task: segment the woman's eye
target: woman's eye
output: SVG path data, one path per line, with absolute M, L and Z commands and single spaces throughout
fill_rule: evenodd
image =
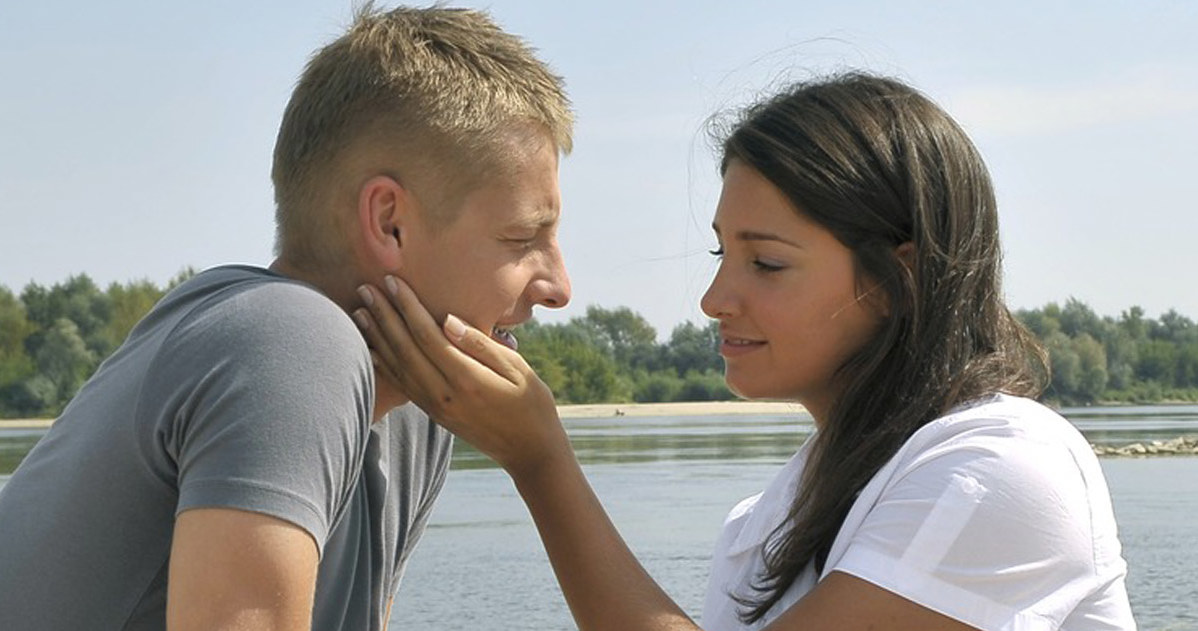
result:
M 723 247 L 719 247 L 716 249 L 708 251 L 713 256 L 719 258 L 724 256 L 724 251 Z
M 753 260 L 753 266 L 760 271 L 765 272 L 776 272 L 784 269 L 784 266 L 758 259 Z

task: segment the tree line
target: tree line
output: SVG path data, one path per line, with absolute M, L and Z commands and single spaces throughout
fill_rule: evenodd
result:
M 19 295 L 0 285 L 0 418 L 51 417 L 58 415 L 88 377 L 122 343 L 137 322 L 171 289 L 196 273 L 187 268 L 162 288 L 146 280 L 100 287 L 85 273 L 49 287 L 30 282 Z M 723 400 L 734 398 L 722 379 L 722 362 L 716 350 L 719 335 L 714 323 L 702 326 L 687 322 L 675 328 L 667 342 L 658 344 L 656 331 L 644 318 L 627 308 L 609 309 L 590 307 L 585 315 L 562 324 L 528 322 L 519 329 L 520 350 L 563 403 Z
M 563 403 L 705 401 L 735 398 L 723 381 L 716 322 L 698 324 L 687 321 L 675 327 L 663 342 L 648 321 L 627 307 L 611 309 L 591 305 L 585 314 L 563 323 L 528 322 L 518 329 L 520 352 Z M 187 268 L 162 288 L 149 281 L 114 283 L 102 290 L 84 273 L 49 287 L 30 282 L 19 295 L 0 285 L 0 418 L 56 416 L 104 358 L 115 350 L 134 326 L 166 292 L 195 273 Z M 1018 311 L 1016 315 L 1045 344 L 1050 356 L 1052 379 L 1046 398 L 1059 403 L 1198 401 L 1198 329 L 1193 321 L 1171 310 L 1156 319 L 1146 318 L 1142 309 L 1134 306 L 1116 318 L 1099 316 L 1081 301 L 1070 299 L 1062 306 L 1052 303 L 1040 309 Z
M 1082 405 L 1102 402 L 1119 403 L 1151 403 L 1185 401 L 1198 401 L 1198 328 L 1194 321 L 1171 309 L 1155 319 L 1146 317 L 1143 308 L 1134 306 L 1122 312 L 1119 317 L 1099 316 L 1087 304 L 1072 298 L 1062 306 L 1053 302 L 1041 309 L 1017 311 L 1016 315 L 1044 344 L 1049 353 L 1052 377 L 1046 398 L 1065 404 Z
M 196 273 L 189 268 L 182 271 L 163 288 L 145 280 L 126 283 L 113 283 L 102 291 L 87 274 L 79 274 L 48 288 L 36 283 L 29 283 L 18 297 L 6 287 L 0 286 L 0 418 L 56 416 L 103 360 L 121 344 L 133 327 L 165 293 Z

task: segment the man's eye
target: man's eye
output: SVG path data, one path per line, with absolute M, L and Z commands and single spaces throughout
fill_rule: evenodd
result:
M 521 237 L 511 237 L 503 239 L 503 241 L 519 249 L 531 249 L 537 241 L 536 236 L 527 238 Z
M 709 253 L 713 256 L 718 258 L 722 258 L 725 253 L 722 246 L 714 250 L 710 250 Z

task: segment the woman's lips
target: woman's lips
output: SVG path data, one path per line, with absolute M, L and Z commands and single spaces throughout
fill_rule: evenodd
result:
M 738 357 L 766 347 L 766 342 L 762 340 L 752 340 L 743 338 L 731 337 L 722 337 L 719 349 L 720 354 L 726 358 Z

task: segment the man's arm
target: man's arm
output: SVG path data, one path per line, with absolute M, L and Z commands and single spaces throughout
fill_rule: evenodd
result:
M 317 544 L 306 531 L 288 522 L 258 513 L 223 508 L 204 508 L 184 511 L 177 519 L 174 531 L 168 579 L 167 628 L 171 631 L 283 631 L 310 630 L 318 557 Z

